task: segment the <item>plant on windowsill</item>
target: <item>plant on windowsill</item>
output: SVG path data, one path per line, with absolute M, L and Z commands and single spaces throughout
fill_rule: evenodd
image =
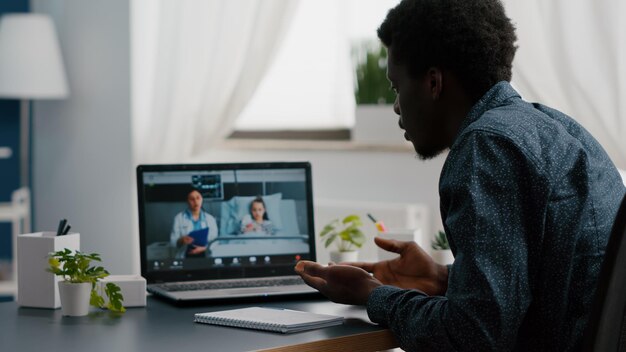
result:
M 324 244 L 327 249 L 335 241 L 338 250 L 330 252 L 331 261 L 337 263 L 351 261 L 356 261 L 358 257 L 358 250 L 365 242 L 366 238 L 360 228 L 363 224 L 359 216 L 354 214 L 346 216 L 343 220 L 334 219 L 325 226 L 320 233 L 320 237 L 325 239 Z
M 393 104 L 395 100 L 395 94 L 390 88 L 390 84 L 386 76 L 387 62 L 387 50 L 378 43 L 364 42 L 353 48 L 353 61 L 355 64 L 355 97 L 357 105 L 376 104 Z
M 439 230 L 431 242 L 432 251 L 431 255 L 434 261 L 440 264 L 445 265 L 450 264 L 454 262 L 454 258 L 451 251 L 449 243 L 446 236 L 445 232 Z
M 393 120 L 395 116 L 392 105 L 397 95 L 390 88 L 390 83 L 387 78 L 387 50 L 377 42 L 366 41 L 354 46 L 352 52 L 354 72 L 354 94 L 356 103 L 355 116 L 355 123 L 351 137 L 354 142 L 366 144 L 381 145 L 398 145 L 405 144 L 402 132 L 395 123 L 381 123 L 381 120 Z
M 96 283 L 110 274 L 101 266 L 92 266 L 91 261 L 101 262 L 100 254 L 95 253 L 87 254 L 77 250 L 73 252 L 67 248 L 49 254 L 47 271 L 63 278 L 63 281 L 59 281 L 59 290 L 61 302 L 62 314 L 69 316 L 79 316 L 88 315 L 89 305 L 101 308 L 105 308 L 115 313 L 124 313 L 123 298 L 120 287 L 113 283 L 108 283 L 103 287 Z M 108 301 L 106 305 L 102 292 L 107 295 Z

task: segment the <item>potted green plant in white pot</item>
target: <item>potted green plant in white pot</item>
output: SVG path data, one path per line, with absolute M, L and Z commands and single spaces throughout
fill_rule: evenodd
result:
M 328 248 L 334 241 L 337 245 L 336 250 L 330 252 L 330 257 L 331 261 L 336 263 L 354 261 L 358 260 L 358 250 L 365 242 L 366 238 L 360 228 L 363 224 L 359 216 L 353 214 L 347 216 L 342 220 L 334 219 L 323 228 L 320 235 L 324 240 L 325 247 Z
M 390 89 L 390 84 L 386 76 L 387 60 L 387 50 L 379 42 L 365 41 L 353 46 L 352 53 L 354 68 L 354 78 L 355 82 L 354 93 L 356 103 L 355 116 L 355 125 L 352 132 L 352 138 L 355 142 L 369 144 L 389 144 L 394 145 L 403 142 L 402 133 L 394 124 L 381 124 L 380 121 L 386 117 L 394 118 L 395 114 L 392 107 L 396 97 L 394 91 Z
M 450 264 L 454 262 L 454 257 L 450 248 L 445 232 L 439 231 L 434 237 L 431 243 L 432 252 L 431 255 L 434 261 L 440 264 L 445 265 Z
M 92 261 L 101 262 L 99 254 L 93 253 L 89 254 L 83 253 L 78 250 L 74 251 L 66 248 L 63 250 L 51 253 L 50 252 L 48 262 L 49 266 L 47 270 L 64 279 L 58 282 L 62 313 L 65 316 L 83 316 L 88 314 L 90 305 L 101 308 L 106 308 L 113 312 L 122 313 L 126 310 L 123 305 L 123 298 L 120 287 L 113 283 L 107 283 L 102 290 L 96 284 L 99 280 L 109 275 L 109 272 L 100 266 L 91 266 Z M 109 303 L 105 305 L 101 290 L 107 295 Z
M 354 47 L 352 52 L 355 69 L 355 78 L 356 82 L 354 92 L 357 105 L 389 105 L 394 103 L 396 97 L 394 92 L 389 88 L 390 84 L 387 78 L 387 50 L 378 42 L 365 41 L 360 43 Z

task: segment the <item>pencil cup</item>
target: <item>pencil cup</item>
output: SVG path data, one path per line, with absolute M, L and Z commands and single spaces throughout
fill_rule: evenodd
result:
M 26 307 L 48 308 L 57 309 L 61 307 L 58 285 L 59 277 L 47 271 L 48 266 L 48 255 L 52 252 L 58 251 L 67 248 L 71 250 L 80 250 L 80 233 L 70 233 L 57 237 L 55 232 L 40 232 L 35 233 L 18 235 L 17 242 L 17 301 L 18 305 Z
M 376 236 L 388 239 L 392 239 L 400 241 L 413 241 L 420 244 L 422 233 L 421 229 L 392 228 L 383 233 L 380 233 Z M 384 250 L 380 248 L 377 248 L 378 259 L 379 261 L 392 259 L 398 257 L 399 255 L 395 253 Z

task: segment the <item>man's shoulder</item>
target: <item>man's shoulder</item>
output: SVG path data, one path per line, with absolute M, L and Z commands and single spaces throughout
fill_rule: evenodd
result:
M 515 150 L 539 170 L 543 174 L 552 179 L 557 179 L 580 163 L 603 169 L 614 168 L 610 159 L 602 147 L 594 137 L 572 118 L 557 110 L 537 103 L 529 103 L 517 98 L 486 111 L 466 127 L 459 136 L 449 155 L 454 155 L 454 149 L 470 150 L 487 146 L 493 146 L 500 149 L 506 148 Z
M 460 135 L 460 139 L 471 135 L 480 136 L 476 138 L 498 138 L 506 141 L 530 157 L 541 159 L 546 158 L 546 152 L 555 151 L 569 149 L 573 145 L 583 146 L 596 141 L 579 124 L 570 117 L 559 111 L 540 104 L 529 103 L 517 98 L 515 101 L 489 109 L 467 127 Z
M 486 111 L 463 131 L 465 133 L 480 132 L 482 131 L 497 135 L 505 136 L 513 140 L 519 140 L 536 137 L 535 138 L 539 137 L 543 134 L 567 134 L 563 125 L 576 125 L 575 121 L 566 115 L 558 111 L 539 104 L 532 104 L 519 100 L 512 103 L 499 106 Z

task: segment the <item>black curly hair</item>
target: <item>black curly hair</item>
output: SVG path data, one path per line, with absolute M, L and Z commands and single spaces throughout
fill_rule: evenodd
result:
M 378 30 L 378 36 L 385 46 L 393 50 L 394 62 L 407 65 L 410 76 L 416 78 L 430 67 L 438 67 L 448 69 L 456 74 L 467 93 L 476 101 L 496 83 L 503 80 L 510 81 L 512 74 L 512 62 L 517 48 L 514 44 L 516 40 L 515 28 L 505 13 L 502 3 L 498 0 L 404 0 L 390 11 Z

